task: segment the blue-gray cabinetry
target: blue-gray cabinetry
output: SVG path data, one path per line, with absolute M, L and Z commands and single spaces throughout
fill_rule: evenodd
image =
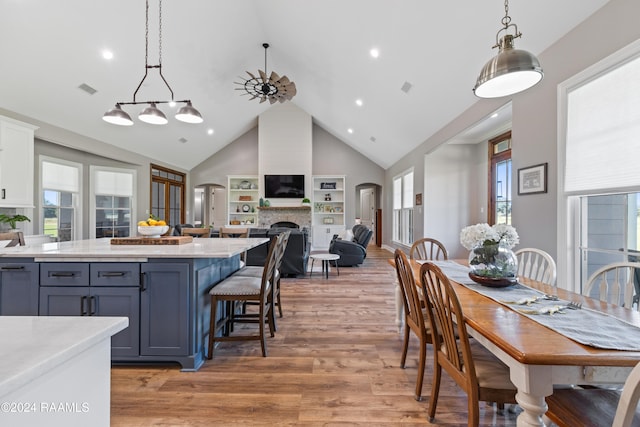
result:
M 33 316 L 38 315 L 39 293 L 39 264 L 35 263 L 31 260 L 16 260 L 9 262 L 4 262 L 0 263 L 0 315 L 29 316 Z

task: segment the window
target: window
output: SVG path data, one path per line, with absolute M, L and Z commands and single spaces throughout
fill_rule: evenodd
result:
M 411 170 L 393 179 L 393 241 L 407 245 L 411 245 L 413 241 L 413 170 Z
M 135 218 L 133 209 L 134 191 L 136 178 L 135 171 L 131 170 L 97 167 L 91 166 L 92 188 L 93 234 L 95 238 L 108 237 L 129 237 L 132 227 L 136 222 L 131 220 Z
M 559 262 L 558 283 L 566 282 L 569 289 L 580 292 L 591 273 L 601 266 L 612 262 L 637 259 L 639 246 L 638 223 L 640 176 L 637 171 L 637 160 L 640 156 L 640 82 L 637 78 L 640 73 L 640 42 L 635 42 L 560 85 L 560 120 L 559 181 L 561 194 L 558 219 L 558 254 L 568 253 L 566 270 L 562 270 L 563 262 Z
M 50 236 L 58 241 L 68 241 L 81 238 L 80 227 L 80 220 L 77 209 L 80 204 L 80 180 L 82 165 L 52 158 L 42 157 L 40 159 L 42 226 L 43 233 Z
M 185 214 L 184 210 L 185 200 L 185 187 L 186 175 L 182 173 L 155 165 L 151 165 L 151 213 L 155 216 L 166 221 L 170 225 L 181 224 L 185 222 Z
M 511 224 L 512 191 L 511 150 L 511 133 L 510 131 L 489 141 L 489 156 L 491 168 L 489 191 L 489 199 L 490 203 L 489 210 L 489 224 Z

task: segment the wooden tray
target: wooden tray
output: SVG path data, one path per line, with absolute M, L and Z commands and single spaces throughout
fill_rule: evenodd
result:
M 111 245 L 178 245 L 183 244 L 192 243 L 194 237 L 190 236 L 167 236 L 165 237 L 156 238 L 142 237 L 111 238 Z

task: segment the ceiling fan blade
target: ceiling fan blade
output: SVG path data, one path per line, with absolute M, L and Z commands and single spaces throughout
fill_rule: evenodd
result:
M 267 97 L 266 96 L 262 96 L 261 98 L 260 96 L 260 103 L 262 103 L 266 101 L 267 99 Z
M 280 78 L 279 76 L 276 72 L 272 71 L 271 76 L 270 74 L 269 81 L 272 83 L 276 83 Z
M 272 97 L 269 97 L 270 104 L 275 104 L 273 103 L 277 102 L 277 98 L 274 96 L 270 96 Z
M 251 76 L 252 79 L 256 79 L 255 75 L 248 71 L 246 71 L 247 74 Z
M 261 70 L 258 70 L 260 77 L 262 81 L 262 83 L 266 83 L 268 82 L 267 77 L 265 72 Z

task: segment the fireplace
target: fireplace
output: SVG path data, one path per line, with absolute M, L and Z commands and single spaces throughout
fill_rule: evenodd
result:
M 269 228 L 273 224 L 279 222 L 289 222 L 297 224 L 301 228 L 311 228 L 311 208 L 307 206 L 279 206 L 275 207 L 258 207 L 258 225 L 262 228 Z

